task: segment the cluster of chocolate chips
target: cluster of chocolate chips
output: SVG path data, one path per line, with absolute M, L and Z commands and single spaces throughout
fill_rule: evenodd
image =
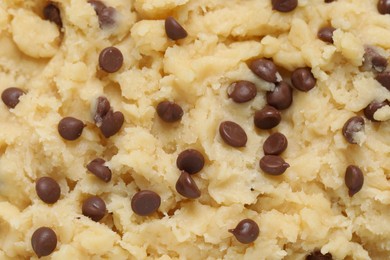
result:
M 287 82 L 282 79 L 277 67 L 271 59 L 260 58 L 250 62 L 249 67 L 253 73 L 263 80 L 275 84 L 274 90 L 266 92 L 267 105 L 254 113 L 254 125 L 258 128 L 264 130 L 269 130 L 275 127 L 280 123 L 282 118 L 280 110 L 288 109 L 291 105 L 293 100 L 293 89 Z M 282 133 L 275 133 L 268 137 L 264 144 L 264 156 L 260 159 L 259 166 L 266 173 L 272 175 L 282 175 L 290 165 L 279 155 L 287 148 L 287 139 Z M 243 128 L 235 122 L 229 121 L 220 122 L 219 132 L 222 139 L 225 143 L 233 147 L 245 147 L 247 140 L 247 136 Z M 237 103 L 242 103 L 250 101 L 254 99 L 257 93 L 256 87 L 254 83 L 246 80 L 240 80 L 230 84 L 227 89 L 228 97 Z M 316 86 L 316 80 L 310 70 L 310 68 L 304 67 L 295 69 L 291 74 L 291 83 L 298 91 L 307 92 Z

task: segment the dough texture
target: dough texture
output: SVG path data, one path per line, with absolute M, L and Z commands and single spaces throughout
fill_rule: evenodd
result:
M 360 144 L 349 144 L 342 135 L 343 124 L 352 116 L 363 115 L 363 110 L 373 101 L 390 101 L 390 92 L 376 80 L 374 71 L 361 70 L 366 46 L 374 46 L 384 50 L 384 55 L 390 56 L 390 15 L 379 15 L 375 0 L 340 0 L 330 3 L 319 0 L 298 0 L 298 7 L 288 14 L 273 10 L 269 0 L 102 0 L 106 5 L 115 8 L 117 13 L 115 26 L 101 29 L 97 15 L 88 0 L 54 0 L 61 13 L 62 28 L 43 18 L 42 11 L 48 2 L 41 0 L 1 0 L 0 5 L 0 91 L 10 87 L 18 87 L 25 92 L 17 106 L 11 110 L 0 101 L 0 259 L 38 259 L 31 246 L 31 236 L 38 227 L 45 226 L 54 229 L 58 239 L 56 248 L 46 259 L 282 259 L 289 260 L 302 259 L 315 250 L 331 254 L 334 259 L 390 259 L 390 106 L 381 107 L 375 114 L 376 122 L 365 119 L 365 130 L 359 136 Z M 267 105 L 266 92 L 274 89 L 274 84 L 262 80 L 249 69 L 248 63 L 255 58 L 270 58 L 280 69 L 281 76 L 288 81 L 292 70 L 308 66 L 318 82 L 308 93 L 293 89 L 293 104 L 283 111 L 281 123 L 271 130 L 257 129 L 253 123 L 253 113 Z M 178 154 L 187 149 L 197 149 L 205 158 L 205 168 L 192 176 L 202 193 L 199 199 L 187 199 L 176 192 L 175 185 L 180 173 L 176 165 Z M 263 155 L 263 143 L 270 134 L 277 131 L 288 138 L 288 146 L 281 156 L 290 166 L 282 176 L 267 175 L 259 167 L 259 161 Z M 119 132 L 109 138 L 103 137 L 93 119 L 96 98 L 106 96 L 115 111 L 122 111 L 125 121 Z M 153 190 L 161 197 L 161 205 L 156 213 L 145 217 L 136 215 L 129 204 L 136 191 Z M 245 130 L 248 140 L 244 148 L 236 148 L 226 145 L 218 131 L 220 123 L 227 120 L 235 122 Z M 35 180 L 47 175 L 60 183 L 61 198 L 54 204 L 46 204 L 36 195 Z M 252 100 L 243 104 L 234 103 L 227 95 L 228 85 L 239 80 L 252 81 L 256 86 L 258 95 Z M 116 73 L 105 73 L 99 69 L 99 52 L 109 46 L 114 46 L 122 52 L 124 59 L 122 67 Z M 253 219 L 261 229 L 258 237 L 252 244 L 240 244 L 229 231 L 245 218 Z M 66 116 L 78 118 L 86 124 L 80 137 L 74 141 L 66 141 L 58 134 L 57 123 Z M 104 199 L 108 212 L 102 220 L 95 222 L 81 213 L 82 201 L 94 195 Z M 180 122 L 164 123 L 156 113 L 156 106 L 163 100 L 175 101 L 184 111 Z M 345 170 L 348 165 L 358 165 L 364 174 L 364 186 L 351 198 L 344 181 Z M 112 172 L 112 180 L 104 183 L 86 169 L 86 165 L 97 157 L 103 158 Z M 172 15 L 189 33 L 185 39 L 174 41 L 167 37 L 164 27 L 164 19 Z M 317 31 L 324 26 L 334 26 L 333 45 L 317 39 Z

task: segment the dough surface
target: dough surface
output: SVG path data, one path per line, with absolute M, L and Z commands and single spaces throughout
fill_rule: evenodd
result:
M 343 125 L 351 116 L 363 115 L 363 110 L 373 101 L 390 101 L 390 92 L 376 80 L 374 72 L 361 70 L 366 46 L 379 47 L 387 58 L 390 54 L 390 15 L 379 15 L 375 0 L 340 0 L 330 3 L 319 0 L 298 0 L 298 7 L 292 12 L 282 13 L 272 9 L 270 0 L 103 0 L 117 11 L 116 24 L 111 28 L 100 28 L 98 18 L 92 6 L 85 0 L 55 0 L 61 12 L 63 27 L 44 19 L 41 13 L 48 1 L 38 0 L 1 0 L 0 5 L 0 91 L 10 87 L 19 87 L 26 93 L 13 110 L 0 102 L 0 259 L 38 259 L 31 246 L 31 235 L 38 227 L 46 226 L 54 229 L 58 239 L 57 248 L 46 259 L 303 259 L 314 250 L 332 254 L 333 259 L 390 259 L 390 106 L 382 107 L 375 115 L 376 122 L 365 119 L 365 129 L 357 144 L 348 144 L 342 134 Z M 261 80 L 247 67 L 250 60 L 263 57 L 270 59 L 280 68 L 281 75 L 287 82 L 292 71 L 300 67 L 309 67 L 318 83 L 308 93 L 293 89 L 293 104 L 283 111 L 281 123 L 271 130 L 258 130 L 253 123 L 253 113 L 266 105 L 266 92 L 273 90 L 274 85 Z M 197 149 L 205 158 L 205 167 L 193 177 L 201 192 L 199 199 L 185 199 L 174 188 L 181 171 L 175 166 L 178 154 L 187 149 Z M 288 146 L 281 156 L 291 165 L 282 176 L 268 176 L 259 167 L 264 141 L 273 132 L 281 132 L 288 138 Z M 122 111 L 125 121 L 119 132 L 108 138 L 103 137 L 93 119 L 95 100 L 101 96 L 106 96 L 115 111 Z M 145 189 L 155 191 L 161 198 L 161 205 L 156 213 L 145 217 L 135 215 L 129 203 L 136 192 Z M 245 130 L 248 140 L 244 148 L 235 148 L 227 145 L 218 134 L 219 123 L 227 120 L 235 122 Z M 50 176 L 60 184 L 61 198 L 52 205 L 44 203 L 35 192 L 35 181 L 42 176 Z M 242 104 L 234 103 L 227 95 L 228 86 L 239 79 L 256 83 L 257 94 L 254 100 Z M 113 45 L 123 53 L 124 61 L 120 70 L 114 73 L 101 72 L 98 63 L 100 50 Z M 253 219 L 261 229 L 258 237 L 252 244 L 240 244 L 229 231 L 245 218 Z M 76 141 L 65 141 L 58 133 L 57 124 L 65 116 L 75 116 L 87 125 Z M 81 213 L 82 201 L 95 194 L 106 202 L 107 215 L 96 223 Z M 175 101 L 185 111 L 179 123 L 164 123 L 156 114 L 156 105 L 163 100 Z M 364 174 L 364 184 L 359 192 L 350 198 L 344 179 L 346 166 L 358 165 Z M 104 158 L 113 178 L 106 184 L 87 170 L 86 164 L 98 157 Z M 164 27 L 164 19 L 172 15 L 189 33 L 185 39 L 175 41 L 168 39 Z M 321 26 L 334 26 L 333 45 L 316 38 Z

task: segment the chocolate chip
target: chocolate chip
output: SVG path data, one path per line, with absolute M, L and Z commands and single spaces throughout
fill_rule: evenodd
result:
M 95 11 L 97 15 L 105 8 L 106 8 L 106 6 L 103 2 L 96 0 L 89 0 L 88 3 L 91 4 Z
M 101 97 L 103 96 L 99 97 L 98 98 L 96 102 L 96 107 L 95 111 L 94 118 L 95 123 L 100 124 L 103 120 L 103 119 L 109 111 L 110 109 L 110 103 L 106 97 Z
M 265 141 L 263 145 L 263 150 L 265 155 L 278 155 L 282 153 L 282 152 L 286 150 L 288 143 L 288 141 L 286 137 L 281 133 L 278 132 L 271 134 Z
M 369 46 L 365 47 L 365 52 L 363 58 L 363 69 L 367 71 L 368 70 L 374 69 L 376 73 L 377 72 L 383 72 L 386 68 L 388 64 L 388 63 L 387 59 L 380 54 L 378 53 L 377 48 L 376 48 L 372 46 Z
M 184 113 L 182 108 L 177 104 L 173 102 L 167 101 L 162 101 L 157 105 L 156 110 L 158 115 L 163 121 L 171 123 L 172 122 L 180 121 Z
M 122 53 L 118 48 L 114 47 L 108 47 L 104 49 L 100 52 L 99 59 L 99 65 L 101 69 L 109 73 L 113 73 L 119 70 L 121 67 L 123 63 L 123 57 Z
M 176 163 L 177 166 L 180 170 L 185 171 L 190 174 L 194 174 L 202 170 L 204 166 L 204 158 L 202 154 L 198 151 L 194 149 L 187 149 L 180 153 L 177 158 Z
M 107 7 L 103 2 L 96 0 L 91 0 L 87 3 L 91 4 L 95 11 L 98 17 L 99 23 L 100 28 L 106 28 L 110 27 L 116 23 L 115 18 L 116 12 L 115 8 L 111 7 Z
M 315 251 L 310 254 L 306 256 L 306 260 L 331 260 L 333 259 L 331 254 L 330 253 L 326 253 L 324 256 L 320 251 Z
M 55 23 L 56 24 L 60 27 L 62 27 L 62 22 L 59 8 L 54 4 L 50 2 L 49 4 L 44 7 L 43 11 L 43 15 L 45 19 Z
M 233 82 L 227 89 L 228 96 L 235 102 L 238 103 L 242 103 L 247 102 L 255 98 L 257 91 L 255 84 L 251 82 L 245 80 L 241 80 L 239 81 Z
M 290 165 L 284 161 L 284 159 L 279 156 L 275 155 L 266 155 L 261 158 L 261 159 L 259 164 L 261 169 L 266 173 L 272 175 L 279 175 L 283 174 Z
M 173 40 L 177 40 L 181 39 L 186 38 L 188 34 L 187 34 L 186 30 L 172 17 L 170 16 L 165 19 L 165 30 L 168 37 Z
M 281 12 L 288 12 L 292 11 L 296 8 L 298 4 L 298 0 L 272 0 L 272 5 L 273 9 L 278 11 Z
M 268 104 L 280 110 L 286 109 L 287 108 L 291 106 L 293 100 L 292 89 L 288 83 L 287 85 L 287 83 L 283 81 L 281 82 L 276 83 L 275 89 L 272 91 L 268 91 L 266 95 L 267 101 Z
M 112 174 L 110 169 L 106 166 L 104 164 L 105 162 L 106 161 L 101 158 L 97 158 L 93 160 L 87 165 L 87 169 L 97 177 L 105 182 L 109 182 L 111 179 Z
M 364 110 L 364 114 L 366 118 L 374 122 L 378 122 L 374 117 L 375 112 L 381 108 L 387 105 L 390 105 L 390 102 L 386 100 L 382 102 L 380 102 L 374 101 L 369 104 Z
M 75 140 L 81 136 L 83 129 L 85 126 L 83 122 L 82 121 L 72 117 L 66 117 L 62 119 L 61 120 L 58 125 L 58 131 L 61 137 L 67 140 Z
M 272 82 L 274 83 L 278 81 L 278 76 L 277 78 L 278 73 L 277 68 L 273 61 L 267 59 L 261 58 L 259 59 L 254 60 L 250 63 L 249 67 L 253 73 L 254 73 L 262 79 L 268 82 Z
M 107 28 L 112 26 L 115 25 L 116 21 L 115 19 L 116 9 L 112 7 L 105 7 L 98 13 L 98 17 L 99 23 L 100 28 Z
M 246 145 L 247 141 L 247 136 L 245 132 L 241 126 L 234 122 L 230 121 L 225 121 L 220 124 L 219 128 L 219 132 L 221 137 L 224 141 L 227 144 L 233 147 L 243 147 Z
M 108 138 L 118 133 L 122 126 L 124 122 L 124 116 L 122 112 L 118 111 L 114 112 L 111 109 L 104 117 L 101 123 L 100 129 L 102 134 L 107 138 Z
M 330 3 L 336 1 L 334 0 L 325 0 L 325 3 Z
M 305 67 L 307 68 L 299 68 L 293 71 L 291 76 L 291 80 L 294 87 L 299 90 L 302 91 L 306 92 L 312 89 L 316 84 L 316 80 L 310 70 L 310 68 Z
M 106 212 L 106 205 L 105 203 L 100 197 L 96 196 L 92 196 L 87 199 L 83 202 L 82 209 L 82 214 L 90 218 L 94 221 L 97 222 L 103 218 L 105 216 Z
M 254 117 L 254 123 L 257 128 L 264 129 L 270 129 L 276 126 L 280 123 L 281 119 L 281 115 L 279 111 L 275 108 L 271 106 L 267 105 L 262 109 L 257 111 L 256 110 Z
M 161 200 L 160 196 L 156 193 L 152 191 L 148 190 L 143 190 L 138 192 L 137 192 L 133 197 L 131 201 L 131 207 L 134 212 L 138 215 L 142 216 L 146 216 L 151 214 L 157 211 L 157 210 L 160 206 L 161 202 Z
M 360 168 L 354 165 L 349 165 L 346 170 L 345 175 L 345 183 L 347 187 L 349 190 L 349 196 L 351 197 L 355 194 L 360 191 L 363 185 L 364 179 L 363 173 L 362 172 Z
M 233 234 L 240 243 L 247 244 L 254 242 L 258 237 L 259 235 L 259 228 L 256 222 L 250 219 L 245 219 L 240 221 L 234 229 L 229 229 L 228 231 Z
M 25 94 L 21 89 L 15 87 L 11 87 L 6 89 L 2 92 L 2 93 L 1 97 L 4 104 L 9 108 L 15 108 L 16 106 L 19 102 L 19 97 Z
M 34 251 L 38 257 L 39 258 L 41 257 L 50 255 L 55 249 L 57 245 L 57 238 L 56 234 L 51 228 L 45 227 L 39 227 L 33 234 L 31 238 L 31 244 Z
M 187 198 L 194 199 L 199 198 L 201 194 L 201 193 L 196 183 L 192 178 L 190 174 L 182 170 L 181 174 L 176 183 L 176 191 L 181 195 Z
M 375 78 L 378 82 L 388 90 L 390 91 L 390 71 L 385 71 L 380 73 L 375 77 Z
M 57 202 L 60 197 L 61 192 L 59 184 L 53 179 L 49 177 L 40 177 L 36 182 L 35 186 L 36 192 L 39 198 L 44 202 L 50 204 Z
M 377 4 L 377 8 L 379 13 L 382 14 L 390 14 L 390 0 L 379 0 Z
M 342 132 L 343 135 L 348 142 L 352 144 L 356 144 L 358 143 L 355 137 L 356 133 L 363 131 L 364 131 L 365 123 L 363 118 L 359 116 L 355 116 L 346 121 L 346 122 L 343 127 Z
M 333 38 L 333 33 L 336 29 L 335 28 L 330 26 L 327 26 L 320 29 L 317 34 L 317 37 L 321 40 L 325 42 L 332 43 L 332 44 L 334 43 Z

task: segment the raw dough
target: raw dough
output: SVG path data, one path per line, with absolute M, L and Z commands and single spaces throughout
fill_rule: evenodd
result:
M 101 29 L 93 7 L 84 0 L 57 0 L 63 23 L 62 31 L 53 23 L 42 19 L 42 9 L 48 2 L 41 0 L 2 0 L 0 4 L 0 92 L 9 87 L 18 87 L 27 92 L 13 110 L 0 103 L 0 259 L 37 259 L 31 245 L 31 235 L 39 226 L 49 226 L 56 232 L 58 239 L 57 249 L 46 259 L 303 259 L 314 250 L 331 253 L 334 259 L 390 259 L 390 108 L 382 108 L 376 116 L 380 123 L 366 121 L 364 142 L 360 145 L 348 145 L 341 133 L 342 125 L 353 115 L 362 115 L 362 110 L 373 100 L 390 100 L 390 92 L 375 80 L 373 71 L 361 71 L 365 45 L 377 46 L 390 53 L 390 15 L 379 15 L 375 0 L 341 0 L 327 4 L 322 0 L 300 0 L 297 9 L 289 13 L 273 12 L 270 0 L 104 0 L 105 5 L 114 7 L 119 14 L 117 25 L 109 29 Z M 311 67 L 318 85 L 307 93 L 294 90 L 293 106 L 282 112 L 282 123 L 271 131 L 259 130 L 253 126 L 253 113 L 266 104 L 265 94 L 273 85 L 266 84 L 250 71 L 246 63 L 256 57 L 270 58 L 287 73 L 299 67 Z M 199 199 L 185 199 L 176 192 L 175 185 L 180 172 L 175 165 L 178 153 L 189 148 L 200 150 L 206 158 L 205 168 L 194 176 L 202 194 Z M 272 131 L 285 134 L 289 143 L 283 157 L 291 166 L 281 177 L 268 176 L 259 169 L 258 162 L 263 155 L 262 144 Z M 93 121 L 91 110 L 98 96 L 106 96 L 114 109 L 124 113 L 125 122 L 119 133 L 107 139 L 101 136 Z M 139 189 L 150 189 L 161 195 L 161 205 L 157 214 L 146 217 L 135 216 L 130 206 L 130 199 Z M 218 133 L 219 122 L 230 120 L 241 125 L 249 138 L 246 147 L 238 149 L 225 145 Z M 227 98 L 226 90 L 230 83 L 238 80 L 249 80 L 257 85 L 258 93 L 254 101 L 238 105 Z M 123 52 L 124 64 L 118 72 L 106 75 L 97 69 L 100 50 L 113 45 Z M 40 200 L 35 191 L 35 179 L 48 175 L 60 182 L 61 198 L 50 206 Z M 251 218 L 259 224 L 260 235 L 252 245 L 240 244 L 228 231 L 244 218 Z M 65 141 L 58 135 L 57 124 L 64 116 L 75 116 L 87 124 L 78 141 Z M 168 124 L 161 121 L 155 113 L 155 106 L 162 100 L 173 100 L 182 106 L 184 115 L 180 123 Z M 92 195 L 98 195 L 106 202 L 108 213 L 99 223 L 81 214 L 81 201 Z M 351 198 L 344 182 L 345 168 L 352 163 L 358 165 L 364 173 L 364 187 Z M 103 157 L 114 175 L 109 183 L 102 182 L 86 170 L 86 165 L 96 157 Z M 169 15 L 174 16 L 188 32 L 188 37 L 177 42 L 167 39 L 164 29 L 164 19 Z M 335 27 L 334 44 L 328 44 L 317 39 L 317 31 L 326 24 Z

